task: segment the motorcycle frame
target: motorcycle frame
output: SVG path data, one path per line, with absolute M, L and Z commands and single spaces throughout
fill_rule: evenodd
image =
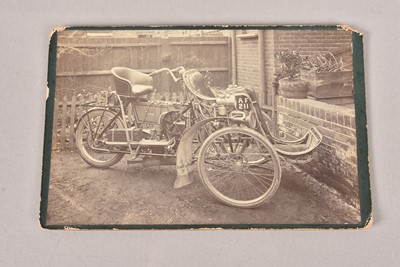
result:
M 88 114 L 88 119 L 90 122 L 90 112 L 94 110 L 102 110 L 103 112 L 100 118 L 101 121 L 106 111 L 113 113 L 113 117 L 105 126 L 99 134 L 99 126 L 94 130 L 90 128 L 91 135 L 100 136 L 104 134 L 118 117 L 121 117 L 127 140 L 125 144 L 128 147 L 129 151 L 119 150 L 108 150 L 92 147 L 95 151 L 106 153 L 116 153 L 131 154 L 133 159 L 140 155 L 171 157 L 176 157 L 176 153 L 172 154 L 164 153 L 165 154 L 140 152 L 139 153 L 140 145 L 136 145 L 130 137 L 128 124 L 125 110 L 131 103 L 134 119 L 135 127 L 141 130 L 146 119 L 147 113 L 151 106 L 149 105 L 144 117 L 140 122 L 135 105 L 136 100 L 129 98 L 125 99 L 116 94 L 115 95 L 118 100 L 118 105 L 95 106 L 91 105 L 92 108 L 88 110 L 85 114 Z M 178 111 L 180 115 L 186 114 L 189 111 L 189 116 L 186 121 L 185 129 L 192 127 L 192 121 L 196 121 L 199 117 L 203 116 L 201 109 L 197 110 L 196 105 L 201 105 L 194 103 L 193 98 L 192 100 L 180 104 L 186 107 Z M 161 124 L 162 117 L 173 110 L 161 114 L 159 118 L 158 124 Z

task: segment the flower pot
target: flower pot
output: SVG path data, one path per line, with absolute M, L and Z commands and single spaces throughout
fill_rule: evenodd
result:
M 301 80 L 307 81 L 309 90 L 308 91 L 308 96 L 317 99 L 340 98 L 344 97 L 345 98 L 353 96 L 352 75 L 351 71 L 324 72 L 317 73 L 314 71 L 301 70 L 300 74 Z
M 280 95 L 287 98 L 298 98 L 296 99 L 302 98 L 306 98 L 308 90 L 307 84 L 308 83 L 298 78 L 291 80 L 287 78 L 282 78 L 284 79 L 279 80 L 279 87 Z

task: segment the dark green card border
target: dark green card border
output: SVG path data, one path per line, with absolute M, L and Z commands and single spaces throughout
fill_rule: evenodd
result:
M 372 222 L 372 207 L 370 183 L 368 144 L 367 129 L 366 106 L 365 80 L 363 50 L 363 36 L 357 32 L 353 32 L 353 61 L 354 83 L 355 110 L 356 120 L 357 151 L 358 169 L 359 187 L 361 218 L 361 225 L 365 226 Z
M 220 228 L 229 229 L 304 229 L 308 228 L 323 229 L 346 229 L 363 228 L 369 224 L 372 218 L 371 198 L 368 153 L 367 128 L 366 119 L 365 84 L 363 50 L 362 35 L 356 32 L 352 33 L 353 49 L 353 63 L 355 102 L 357 145 L 358 171 L 361 217 L 361 224 L 206 224 L 176 225 L 161 224 L 159 225 L 47 225 L 46 221 L 47 215 L 49 185 L 51 162 L 53 117 L 56 75 L 57 31 L 55 31 L 51 37 L 49 48 L 48 73 L 48 82 L 49 94 L 46 104 L 44 145 L 40 213 L 40 223 L 43 228 L 50 229 L 63 229 L 67 228 L 78 229 L 188 229 Z M 145 26 L 96 27 L 69 27 L 68 30 L 111 30 L 172 29 L 253 29 L 276 30 L 336 30 L 342 28 L 339 26 L 328 25 L 304 26 L 255 26 L 157 26 L 153 27 Z
M 48 96 L 46 102 L 45 127 L 44 141 L 43 162 L 41 192 L 40 215 L 39 219 L 40 223 L 43 228 L 50 228 L 46 224 L 48 201 L 51 162 L 52 142 L 53 118 L 54 105 L 55 93 L 56 71 L 57 40 L 58 34 L 56 30 L 52 35 L 50 41 L 49 48 L 48 69 L 48 73 L 47 77 L 48 83 L 47 85 L 48 89 Z

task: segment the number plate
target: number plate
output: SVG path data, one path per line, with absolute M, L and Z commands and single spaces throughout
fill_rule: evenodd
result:
M 241 95 L 237 96 L 236 97 L 236 109 L 239 110 L 250 110 L 250 104 L 251 102 L 249 98 L 245 96 Z

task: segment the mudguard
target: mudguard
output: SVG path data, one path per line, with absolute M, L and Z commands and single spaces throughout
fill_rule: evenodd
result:
M 177 176 L 174 183 L 174 188 L 177 189 L 183 187 L 192 183 L 193 181 L 193 175 L 190 173 L 195 169 L 196 163 L 192 159 L 192 147 L 193 139 L 197 131 L 199 130 L 208 123 L 212 121 L 229 121 L 230 119 L 223 117 L 216 117 L 212 118 L 209 118 L 201 121 L 195 124 L 191 127 L 186 130 L 183 135 L 180 141 L 177 151 L 177 163 L 176 161 Z
M 79 119 L 77 123 L 74 127 L 74 133 L 75 133 L 77 126 L 81 122 L 83 117 L 90 112 L 97 110 L 105 110 L 112 113 L 116 115 L 119 113 L 109 108 L 105 107 L 94 107 L 92 108 L 91 108 L 85 112 L 83 114 Z

